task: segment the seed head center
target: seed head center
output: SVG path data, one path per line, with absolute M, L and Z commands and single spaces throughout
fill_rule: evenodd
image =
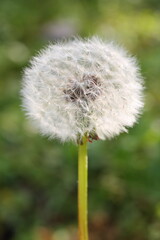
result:
M 65 93 L 67 101 L 73 102 L 84 101 L 88 102 L 88 100 L 92 100 L 94 101 L 100 93 L 100 86 L 101 86 L 99 78 L 97 76 L 89 74 L 84 74 L 81 80 L 82 81 L 76 82 L 72 82 L 72 85 L 68 86 L 68 88 L 63 90 L 64 94 Z

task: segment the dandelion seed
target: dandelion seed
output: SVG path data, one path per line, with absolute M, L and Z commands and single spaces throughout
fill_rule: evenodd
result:
M 135 58 L 131 57 L 121 48 L 112 43 L 106 43 L 97 38 L 89 40 L 75 40 L 67 43 L 63 43 L 49 46 L 40 52 L 38 56 L 33 58 L 29 67 L 24 72 L 22 93 L 23 99 L 23 105 L 29 117 L 33 119 L 40 131 L 51 138 L 58 138 L 64 141 L 70 140 L 77 141 L 78 138 L 82 138 L 86 133 L 91 139 L 93 134 L 100 139 L 111 138 L 122 132 L 126 132 L 128 127 L 132 127 L 139 115 L 143 106 L 142 89 L 142 80 L 136 63 Z

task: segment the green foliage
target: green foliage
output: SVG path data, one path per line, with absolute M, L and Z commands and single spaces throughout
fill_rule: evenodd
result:
M 0 239 L 6 240 L 10 239 L 19 240 L 42 239 L 35 234 L 36 230 L 43 226 L 52 231 L 56 240 L 71 239 L 70 233 L 74 233 L 74 229 L 76 225 L 77 209 L 77 148 L 70 143 L 64 144 L 54 141 L 49 141 L 45 138 L 40 136 L 25 118 L 20 106 L 21 102 L 19 93 L 23 68 L 27 65 L 30 57 L 51 40 L 46 33 L 47 24 L 57 24 L 57 21 L 67 22 L 68 26 L 74 29 L 75 33 L 85 37 L 94 34 L 116 40 L 127 47 L 134 54 L 138 57 L 145 80 L 145 109 L 142 117 L 134 128 L 130 130 L 128 135 L 124 134 L 111 141 L 102 141 L 89 144 L 89 210 L 91 239 L 135 240 L 160 240 L 160 234 L 160 113 L 159 109 L 160 103 L 159 84 L 160 69 L 159 65 L 160 59 L 160 16 L 158 0 L 136 1 L 125 0 L 121 1 L 116 0 L 112 1 L 98 0 L 91 1 L 87 0 L 78 1 L 68 0 L 53 1 L 47 0 L 43 3 L 37 0 L 1 0 L 0 5 L 0 93 L 0 106 L 1 112 L 0 127 Z M 52 36 L 56 41 L 58 36 Z

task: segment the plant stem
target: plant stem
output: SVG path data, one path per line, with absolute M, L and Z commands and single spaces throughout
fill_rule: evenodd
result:
M 88 192 L 87 194 L 88 188 L 88 166 L 87 147 L 87 138 L 84 136 L 82 140 L 82 144 L 79 144 L 78 159 L 78 213 L 79 231 L 79 240 L 88 240 L 88 216 L 87 218 L 88 212 Z

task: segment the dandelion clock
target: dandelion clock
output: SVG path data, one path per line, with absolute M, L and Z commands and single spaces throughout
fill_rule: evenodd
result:
M 87 213 L 87 142 L 91 142 L 94 140 L 101 140 L 110 139 L 123 132 L 127 132 L 128 128 L 133 126 L 140 114 L 143 106 L 143 82 L 135 58 L 131 57 L 121 48 L 113 43 L 104 42 L 98 38 L 93 38 L 84 40 L 78 39 L 71 41 L 48 46 L 35 57 L 31 60 L 30 67 L 26 68 L 24 72 L 21 94 L 24 108 L 28 117 L 32 119 L 39 131 L 50 138 L 56 138 L 63 142 L 68 141 L 72 141 L 78 145 L 78 207 L 79 237 L 80 240 L 88 240 Z

